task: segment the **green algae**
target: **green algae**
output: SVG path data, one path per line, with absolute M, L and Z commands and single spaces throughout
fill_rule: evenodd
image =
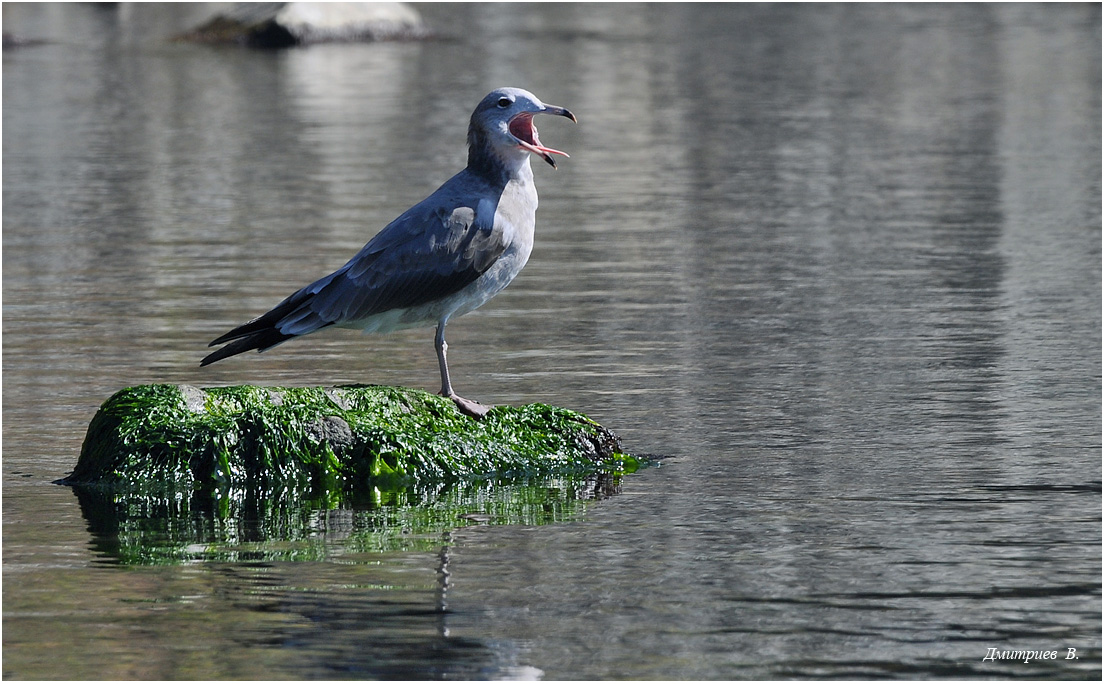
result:
M 380 386 L 362 386 L 287 388 L 244 386 L 201 389 L 174 385 L 146 385 L 121 390 L 103 404 L 91 423 L 75 470 L 63 483 L 125 485 L 132 490 L 145 484 L 219 492 L 249 491 L 258 496 L 336 496 L 370 489 L 390 491 L 423 484 L 492 479 L 506 480 L 544 476 L 632 473 L 641 463 L 621 451 L 617 436 L 580 413 L 543 404 L 492 408 L 481 421 L 462 415 L 450 400 L 418 390 Z
M 622 477 L 647 463 L 622 452 L 617 436 L 580 413 L 543 404 L 492 408 L 481 421 L 462 415 L 452 401 L 422 391 L 384 386 L 360 386 L 291 388 L 243 386 L 204 389 L 164 384 L 126 388 L 105 401 L 91 422 L 74 473 L 58 483 L 73 486 L 97 548 L 103 555 L 127 565 L 171 564 L 204 561 L 316 561 L 380 552 L 437 549 L 456 528 L 474 525 L 538 525 L 578 518 L 588 501 L 617 493 Z

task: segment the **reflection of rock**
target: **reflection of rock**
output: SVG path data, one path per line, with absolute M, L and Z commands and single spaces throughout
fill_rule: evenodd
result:
M 365 42 L 389 40 L 422 39 L 431 35 L 417 11 L 405 3 L 325 3 L 291 2 L 287 3 L 239 3 L 193 30 L 179 36 L 177 40 L 211 43 L 242 43 L 252 47 L 277 48 L 328 42 Z
M 433 551 L 441 548 L 442 534 L 461 527 L 484 525 L 541 525 L 577 519 L 585 513 L 587 502 L 617 495 L 620 475 L 602 474 L 580 479 L 563 478 L 531 480 L 506 485 L 491 481 L 405 488 L 386 492 L 374 489 L 346 495 L 323 491 L 292 491 L 248 490 L 226 495 L 185 487 L 78 486 L 73 489 L 92 536 L 93 548 L 108 557 L 127 564 L 165 564 L 205 560 L 324 560 L 339 554 L 403 550 Z

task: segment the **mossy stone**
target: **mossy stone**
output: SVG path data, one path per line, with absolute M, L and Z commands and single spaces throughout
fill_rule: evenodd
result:
M 270 492 L 372 488 L 387 490 L 421 483 L 559 475 L 620 474 L 637 470 L 638 460 L 623 453 L 617 436 L 580 413 L 544 404 L 493 407 L 482 421 L 461 414 L 450 400 L 419 390 L 382 386 L 359 386 L 287 388 L 248 386 L 208 388 L 162 384 L 126 388 L 108 399 L 91 421 L 77 466 L 64 484 L 166 485 Z

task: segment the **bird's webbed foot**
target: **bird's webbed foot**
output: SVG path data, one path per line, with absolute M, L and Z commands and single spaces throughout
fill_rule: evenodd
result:
M 483 418 L 492 407 L 459 396 L 455 394 L 444 395 L 452 400 L 463 414 L 478 420 Z

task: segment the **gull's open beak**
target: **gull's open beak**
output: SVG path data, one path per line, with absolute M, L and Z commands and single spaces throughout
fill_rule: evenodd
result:
M 566 108 L 549 105 L 545 105 L 544 109 L 540 112 L 524 112 L 513 117 L 509 123 L 509 131 L 519 142 L 521 147 L 540 156 L 555 169 L 556 165 L 551 155 L 559 155 L 569 157 L 567 153 L 543 146 L 540 142 L 537 130 L 532 120 L 535 113 L 549 114 L 563 116 L 575 122 L 577 121 L 576 117 Z

